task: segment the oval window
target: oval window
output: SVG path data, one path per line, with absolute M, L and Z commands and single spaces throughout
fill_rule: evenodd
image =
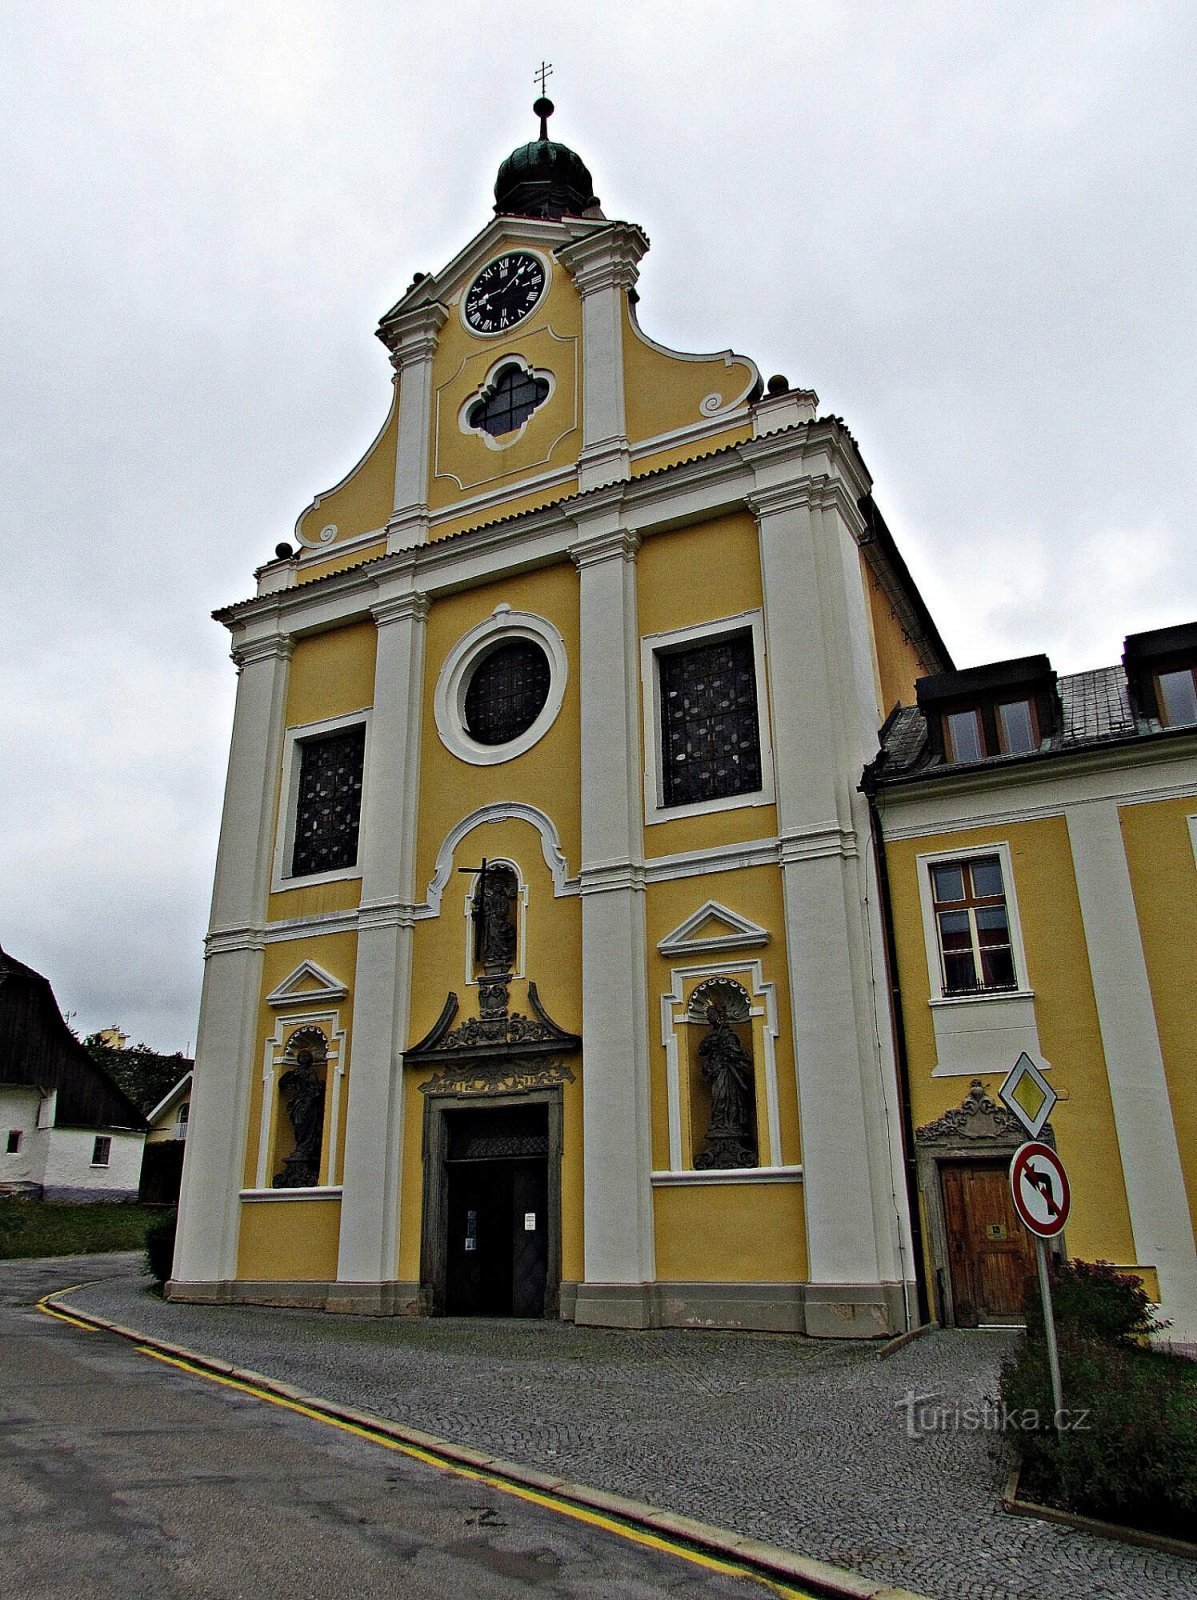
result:
M 464 719 L 466 730 L 472 739 L 483 745 L 494 746 L 508 743 L 529 729 L 539 716 L 548 699 L 551 679 L 550 663 L 544 650 L 531 640 L 519 639 L 501 645 L 484 657 L 472 674 L 464 698 Z

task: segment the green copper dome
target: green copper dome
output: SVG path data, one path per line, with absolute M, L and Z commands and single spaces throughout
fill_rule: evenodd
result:
M 567 146 L 547 139 L 547 118 L 553 111 L 552 103 L 542 97 L 532 109 L 542 118 L 540 138 L 515 149 L 501 164 L 495 184 L 495 212 L 501 214 L 558 219 L 564 216 L 579 216 L 598 206 L 590 173 L 581 158 Z

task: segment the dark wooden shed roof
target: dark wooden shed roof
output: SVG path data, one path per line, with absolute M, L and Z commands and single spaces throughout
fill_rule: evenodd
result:
M 146 1119 L 67 1027 L 47 978 L 0 950 L 0 1084 L 58 1091 L 54 1125 L 61 1127 L 146 1129 Z

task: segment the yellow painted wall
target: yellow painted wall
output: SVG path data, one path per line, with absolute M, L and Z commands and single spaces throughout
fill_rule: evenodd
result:
M 290 663 L 285 726 L 293 728 L 369 708 L 373 703 L 376 644 L 376 629 L 372 620 L 358 622 L 297 642 Z M 266 914 L 271 921 L 352 909 L 360 902 L 360 879 L 348 879 L 322 884 L 301 886 L 270 895 Z M 279 772 L 279 794 L 282 788 L 282 776 Z
M 323 1200 L 300 1200 L 243 1202 L 237 1269 L 238 1279 L 271 1282 L 335 1282 L 337 1275 L 338 1242 L 341 1206 L 339 1196 Z
M 548 290 L 532 315 L 504 337 L 483 337 L 466 328 L 456 299 L 438 339 L 432 378 L 433 408 L 429 503 L 435 510 L 487 490 L 518 483 L 520 479 L 574 463 L 581 446 L 581 300 L 566 269 L 553 262 Z M 514 443 L 486 442 L 473 430 L 463 430 L 460 420 L 462 406 L 478 395 L 498 364 L 517 355 L 530 367 L 552 373 L 555 387 L 547 400 L 534 411 Z M 519 243 L 509 238 L 494 248 L 496 257 Z
M 331 524 L 338 528 L 338 542 L 384 527 L 394 508 L 394 501 L 398 420 L 398 388 L 396 380 L 389 413 L 382 429 L 361 460 L 340 485 L 318 496 L 298 520 L 297 531 L 305 540 L 317 541 L 322 529 Z
M 1191 1215 L 1197 1228 L 1197 1035 L 1193 1020 L 1194 953 L 1197 949 L 1197 871 L 1187 819 L 1197 813 L 1197 795 L 1183 798 L 1121 807 L 1120 818 L 1133 889 Z
M 488 527 L 524 512 L 555 504 L 571 497 L 577 491 L 577 480 L 575 474 L 565 481 L 521 494 L 514 493 L 493 508 L 480 512 L 476 509 L 461 515 L 452 516 L 433 522 L 430 533 L 430 542 L 435 542 L 460 532 Z
M 578 871 L 580 856 L 580 705 L 577 666 L 579 658 L 578 588 L 576 573 L 571 563 L 508 578 L 436 600 L 428 612 L 421 748 L 421 804 L 417 852 L 416 893 L 422 897 L 427 890 L 441 843 L 457 820 L 486 803 L 519 800 L 547 812 L 554 820 L 571 873 Z M 449 652 L 469 630 L 492 615 L 499 604 L 538 614 L 554 624 L 562 636 L 570 668 L 563 704 L 551 728 L 528 752 L 491 766 L 473 766 L 447 750 L 436 729 L 433 705 L 437 677 Z
M 784 935 L 784 913 L 780 878 L 774 868 L 743 869 L 649 884 L 646 895 L 650 1037 L 650 1084 L 652 1115 L 652 1165 L 656 1171 L 669 1167 L 667 1061 L 660 1023 L 662 998 L 674 991 L 674 968 L 717 967 L 744 959 L 760 959 L 764 981 L 775 986 L 778 1036 L 774 1044 L 783 1166 L 801 1162 L 801 1148 Z M 768 946 L 748 951 L 721 950 L 670 958 L 661 954 L 656 946 L 711 898 L 775 933 Z M 767 1163 L 762 1034 L 764 1019 L 754 1022 L 754 1064 L 757 1070 L 757 1111 L 762 1140 L 761 1161 Z M 730 975 L 752 993 L 751 975 Z M 687 994 L 702 979 L 681 980 Z M 678 1029 L 680 1066 L 682 1040 L 687 1029 Z
M 664 432 L 708 421 L 711 413 L 701 404 L 711 396 L 716 410 L 737 400 L 754 379 L 754 367 L 742 358 L 690 358 L 663 350 L 646 339 L 624 302 L 624 379 L 627 437 L 632 444 L 656 437 Z
M 969 1088 L 970 1076 L 930 1077 L 937 1057 L 929 1002 L 930 990 L 915 857 L 920 854 L 1006 841 L 1010 847 L 1016 895 L 1042 1053 L 1051 1066 L 1050 1081 L 1062 1098 L 1051 1119 L 1070 1178 L 1073 1202 L 1066 1243 L 1073 1256 L 1132 1262 L 1132 1239 L 1101 1040 L 1065 821 L 1062 816 L 896 842 L 887 846 L 910 1072 L 913 1119 L 918 1128 L 961 1104 Z M 979 1074 L 988 1094 L 995 1095 L 1003 1074 Z
M 338 555 L 331 556 L 326 560 L 315 560 L 301 564 L 297 576 L 297 582 L 301 584 L 312 582 L 337 572 L 350 570 L 382 555 L 387 550 L 385 537 L 380 536 L 378 540 L 367 543 Z M 328 548 L 336 549 L 334 544 Z
M 710 455 L 731 445 L 751 439 L 753 435 L 752 422 L 738 421 L 718 432 L 700 439 L 656 450 L 633 461 L 631 471 L 632 478 L 645 476 L 656 470 Z
M 868 602 L 875 656 L 875 668 L 880 699 L 878 720 L 884 720 L 897 703 L 914 705 L 916 680 L 931 670 L 930 665 L 921 662 L 917 649 L 905 634 L 902 624 L 894 612 L 889 599 L 863 553 L 859 559 Z
M 343 1076 L 340 1108 L 326 1104 L 325 1140 L 320 1181 L 337 1184 L 342 1181 L 345 1139 L 344 1134 L 349 1074 L 352 1069 L 352 1013 L 357 947 L 357 932 L 352 930 L 268 944 L 264 952 L 262 989 L 259 1009 L 257 1053 L 252 1074 L 247 1143 L 242 1182 L 247 1189 L 256 1185 L 261 1119 L 265 1113 L 271 1125 L 267 1184 L 280 1169 L 287 1150 L 277 1149 L 280 1129 L 286 1138 L 285 1117 L 277 1103 L 262 1110 L 263 1070 L 267 1040 L 286 1030 L 291 1020 L 311 1009 L 329 1010 L 328 1004 L 321 1001 L 317 1007 L 306 1007 L 302 1001 L 278 1008 L 269 1005 L 265 997 L 279 987 L 305 959 L 320 965 L 348 989 L 346 998 L 336 1003 L 340 1028 L 345 1031 L 342 1060 L 349 1065 Z M 336 1171 L 328 1171 L 329 1143 L 328 1133 L 334 1108 L 340 1115 Z
M 645 539 L 637 560 L 638 625 L 641 635 L 672 632 L 762 607 L 758 536 L 754 517 L 744 511 Z M 770 804 L 745 806 L 653 824 L 645 829 L 645 854 L 652 857 L 770 837 L 777 832 L 776 808 Z
M 742 1184 L 659 1186 L 654 1192 L 657 1277 L 661 1282 L 803 1282 L 808 1276 L 802 1184 Z

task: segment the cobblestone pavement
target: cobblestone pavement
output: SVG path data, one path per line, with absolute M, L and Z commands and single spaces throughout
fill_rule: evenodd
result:
M 129 1326 L 428 1432 L 737 1531 L 943 1600 L 1192 1600 L 1197 1593 L 1197 1563 L 1001 1512 L 998 1499 L 1008 1468 L 991 1431 L 948 1426 L 910 1437 L 904 1397 L 933 1396 L 940 1408 L 977 1407 L 995 1392 L 997 1368 L 1011 1335 L 941 1331 L 914 1341 L 883 1361 L 872 1348 L 779 1336 L 683 1330 L 626 1333 L 552 1322 L 376 1319 L 276 1310 L 168 1305 L 123 1267 L 124 1274 L 90 1284 L 74 1297 L 76 1305 Z

